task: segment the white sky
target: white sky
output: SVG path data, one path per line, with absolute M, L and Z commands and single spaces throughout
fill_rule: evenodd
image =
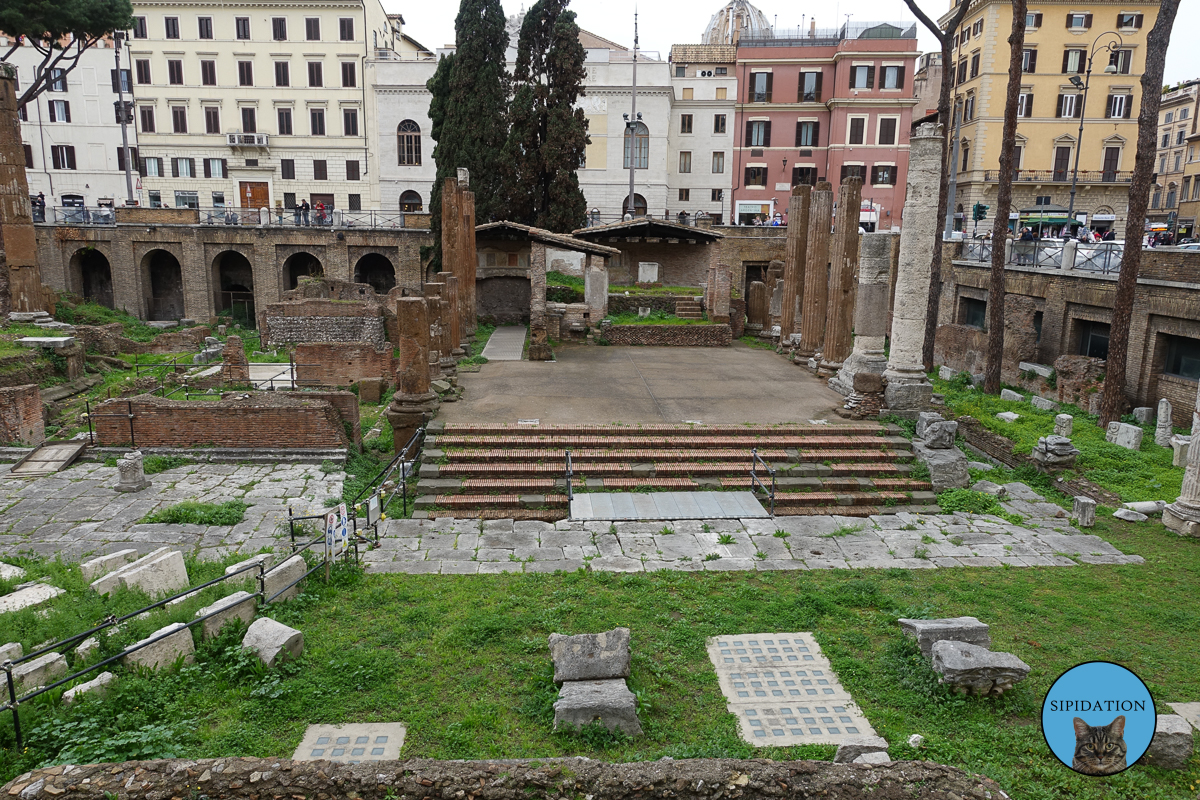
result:
M 711 17 L 724 3 L 718 0 L 701 3 L 665 0 L 616 0 L 573 0 L 570 7 L 575 10 L 582 28 L 625 46 L 632 46 L 634 7 L 638 6 L 641 49 L 660 51 L 662 59 L 667 59 L 672 44 L 697 43 Z M 807 26 L 809 18 L 802 13 L 818 8 L 827 9 L 816 17 L 819 29 L 837 27 L 845 22 L 845 14 L 852 13 L 851 22 L 876 21 L 916 22 L 903 0 L 832 0 L 835 9 L 828 10 L 829 1 L 822 4 L 799 4 L 782 0 L 759 0 L 753 3 L 782 28 Z M 455 1 L 412 3 L 405 0 L 382 0 L 386 10 L 403 14 L 407 34 L 430 49 L 440 47 L 454 41 L 454 19 L 458 9 Z M 1188 43 L 1193 38 L 1182 33 L 1200 31 L 1200 1 L 1184 0 L 1178 13 L 1167 61 L 1164 83 L 1169 84 L 1200 77 L 1200 49 Z M 950 6 L 948 0 L 922 0 L 921 7 L 934 18 Z M 920 47 L 923 52 L 936 49 L 936 42 L 919 25 Z M 507 14 L 518 13 L 522 6 L 522 0 L 502 0 Z M 525 6 L 532 5 L 532 0 L 525 0 Z

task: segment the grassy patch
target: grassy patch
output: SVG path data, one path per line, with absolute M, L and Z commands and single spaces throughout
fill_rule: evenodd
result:
M 944 513 L 952 513 L 959 512 L 984 515 L 994 515 L 1014 524 L 1021 524 L 1024 520 L 1021 516 L 1004 511 L 996 497 L 989 494 L 964 488 L 944 491 L 938 497 L 938 505 Z
M 696 297 L 703 294 L 703 290 L 698 287 L 675 286 L 647 287 L 614 285 L 609 287 L 609 294 L 628 294 L 632 296 L 644 295 L 649 296 L 661 296 L 668 295 L 673 296 Z
M 760 339 L 759 337 L 750 335 L 744 335 L 738 340 L 754 349 L 774 350 L 774 346 L 768 338 L 768 340 Z
M 189 458 L 178 456 L 169 456 L 151 455 L 146 457 L 143 462 L 144 472 L 147 474 L 156 474 L 193 463 Z
M 615 325 L 671 325 L 676 326 L 699 325 L 711 325 L 710 321 L 706 319 L 684 319 L 662 311 L 654 310 L 646 317 L 640 317 L 636 311 L 610 315 L 605 319 Z
M 56 304 L 54 316 L 58 321 L 74 325 L 88 325 L 97 326 L 116 323 L 122 324 L 124 334 L 127 338 L 141 342 L 151 342 L 161 331 L 148 325 L 143 321 L 123 310 L 114 310 L 93 302 L 70 304 L 61 301 Z
M 546 277 L 546 282 L 547 286 L 555 286 L 568 287 L 580 290 L 585 289 L 585 280 L 581 277 L 574 276 L 555 271 L 548 271 Z
M 144 523 L 190 524 L 208 526 L 232 526 L 241 522 L 248 505 L 239 501 L 230 501 L 220 504 L 199 503 L 190 501 L 176 504 L 149 514 L 140 521 Z

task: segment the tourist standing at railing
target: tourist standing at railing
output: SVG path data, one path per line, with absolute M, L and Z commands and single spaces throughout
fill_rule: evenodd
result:
M 315 206 L 316 216 L 316 222 L 317 226 L 324 226 L 326 221 L 326 213 L 323 201 L 318 201 Z
M 293 213 L 294 225 L 298 227 L 301 223 L 301 207 L 299 204 L 295 204 L 292 209 Z
M 307 200 L 302 200 L 300 207 L 303 224 L 306 228 L 310 223 L 309 215 L 311 208 Z

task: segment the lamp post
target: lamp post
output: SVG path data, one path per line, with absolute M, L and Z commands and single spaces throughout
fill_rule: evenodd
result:
M 1123 45 L 1123 38 L 1113 30 L 1099 34 L 1088 57 L 1085 79 L 1081 81 L 1077 74 L 1070 77 L 1070 81 L 1075 88 L 1082 90 L 1079 132 L 1077 140 L 1068 215 L 1070 219 L 1075 220 L 1074 213 L 1080 160 L 1087 99 L 1095 55 L 1101 50 L 1109 52 L 1109 62 L 1102 71 L 1107 74 L 1114 74 L 1118 71 L 1115 62 L 1118 52 Z M 1115 37 L 1115 41 L 1111 40 L 1101 45 L 1101 40 L 1108 36 Z

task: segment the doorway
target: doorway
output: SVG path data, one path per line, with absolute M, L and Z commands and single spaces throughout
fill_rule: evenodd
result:
M 244 181 L 239 183 L 239 195 L 242 208 L 249 208 L 254 209 L 269 208 L 269 191 L 267 182 L 248 182 Z

